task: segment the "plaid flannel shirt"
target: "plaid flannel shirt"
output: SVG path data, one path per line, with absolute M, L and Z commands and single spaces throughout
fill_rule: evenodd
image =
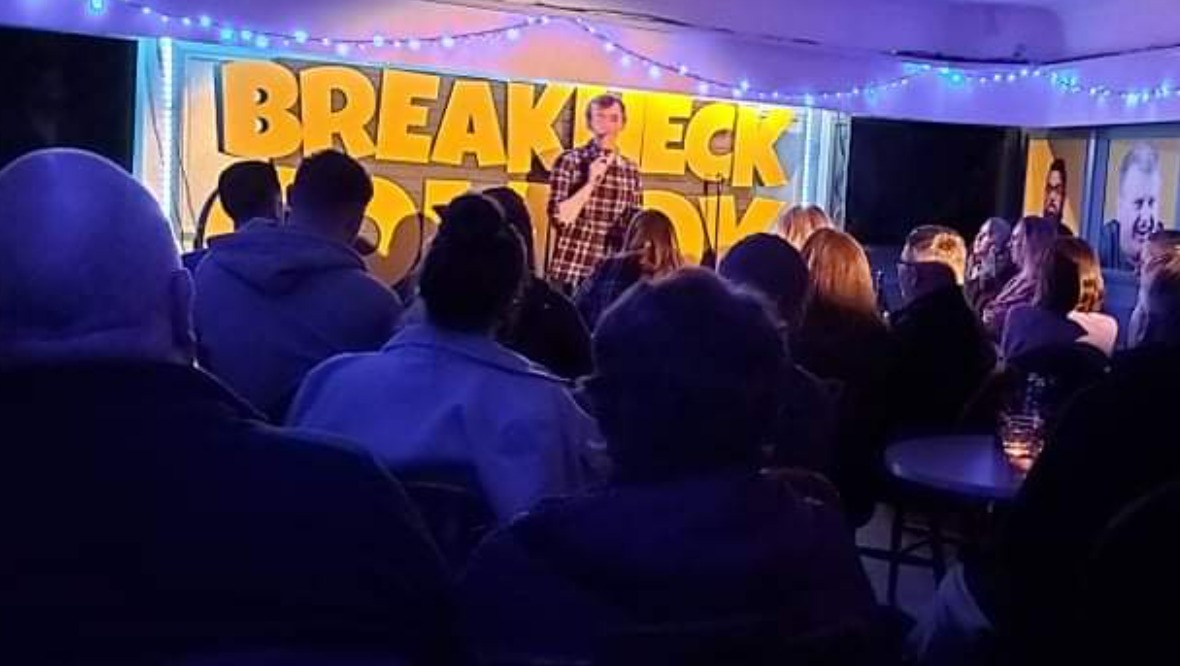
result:
M 555 251 L 548 269 L 548 278 L 575 286 L 589 276 L 602 259 L 621 250 L 630 219 L 642 207 L 642 187 L 638 166 L 620 155 L 617 163 L 609 167 L 603 179 L 595 189 L 576 220 L 568 225 L 561 225 L 557 215 L 558 205 L 569 198 L 588 181 L 589 165 L 604 152 L 595 141 L 565 152 L 556 160 L 550 175 L 549 219 L 556 238 Z

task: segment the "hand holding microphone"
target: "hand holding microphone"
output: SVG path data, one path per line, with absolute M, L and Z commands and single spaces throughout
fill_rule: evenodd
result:
M 589 170 L 590 182 L 595 186 L 601 183 L 604 178 L 610 166 L 614 164 L 617 158 L 616 154 L 612 152 L 605 152 L 593 161 L 590 165 Z

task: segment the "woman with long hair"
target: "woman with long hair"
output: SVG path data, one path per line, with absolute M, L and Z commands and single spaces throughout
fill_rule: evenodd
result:
M 820 229 L 805 244 L 802 254 L 810 273 L 812 291 L 801 326 L 791 341 L 795 360 L 820 378 L 838 382 L 843 388 L 837 408 L 837 429 L 832 479 L 844 497 L 850 520 L 857 526 L 870 519 L 877 496 L 877 468 L 884 443 L 888 420 L 888 378 L 892 369 L 892 346 L 886 325 L 878 310 L 871 268 L 865 251 L 852 236 L 834 229 Z
M 801 250 L 813 233 L 819 230 L 833 227 L 831 220 L 827 214 L 821 207 L 814 205 L 794 205 L 784 210 L 776 223 L 777 234 L 793 246 L 797 250 Z
M 592 331 L 601 316 L 625 291 L 638 282 L 661 278 L 674 272 L 683 265 L 676 232 L 672 222 L 663 212 L 649 209 L 638 212 L 630 222 L 622 252 L 603 261 L 580 287 L 575 295 L 575 302 L 587 326 Z
M 805 245 L 802 252 L 809 269 L 812 282 L 812 305 L 816 308 L 839 308 L 847 314 L 880 321 L 871 269 L 866 253 L 858 242 L 850 235 L 834 229 L 822 229 L 814 233 Z
M 1091 345 L 1109 356 L 1113 353 L 1118 334 L 1118 323 L 1114 318 L 1102 312 L 1105 294 L 1104 280 L 1097 254 L 1083 239 L 1059 237 L 1052 245 L 1040 274 L 1034 305 L 1016 307 L 1009 312 L 1004 330 L 1002 348 L 1005 358 L 1010 359 L 1042 348 L 1079 342 Z
M 994 340 L 998 340 L 1003 332 L 1009 311 L 1018 306 L 1029 305 L 1034 302 L 1042 268 L 1058 234 L 1056 223 L 1040 217 L 1030 216 L 1022 219 L 1014 228 L 1010 241 L 1010 254 L 1018 270 L 994 299 L 983 307 L 981 314 L 982 322 Z

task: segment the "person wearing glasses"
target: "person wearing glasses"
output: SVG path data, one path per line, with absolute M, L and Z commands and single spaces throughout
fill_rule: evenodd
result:
M 964 297 L 963 286 L 967 253 L 964 238 L 954 230 L 944 226 L 928 225 L 915 228 L 909 235 L 898 264 L 898 281 L 905 305 L 893 314 L 891 331 L 897 355 L 893 385 L 898 405 L 894 411 L 894 431 L 904 434 L 919 434 L 946 429 L 953 426 L 966 402 L 983 383 L 995 365 L 996 355 L 984 330 Z

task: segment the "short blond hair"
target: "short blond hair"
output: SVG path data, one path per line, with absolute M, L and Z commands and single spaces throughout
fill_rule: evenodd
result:
M 952 270 L 957 284 L 963 284 L 966 268 L 967 252 L 965 240 L 956 230 L 940 225 L 924 225 L 913 229 L 907 237 L 906 245 L 914 262 L 935 262 L 943 264 Z
M 832 221 L 821 207 L 813 205 L 808 206 L 794 205 L 784 210 L 776 223 L 776 232 L 800 252 L 812 234 L 821 229 L 833 227 Z

